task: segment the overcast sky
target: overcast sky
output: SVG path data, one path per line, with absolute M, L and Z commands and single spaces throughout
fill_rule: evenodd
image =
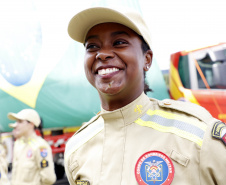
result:
M 197 48 L 219 43 L 222 42 L 226 42 L 226 0 L 169 0 L 139 0 L 143 15 L 145 19 L 148 23 L 152 36 L 152 41 L 154 53 L 157 60 L 161 69 L 169 69 L 169 60 L 170 54 L 178 51 L 183 50 L 197 49 Z

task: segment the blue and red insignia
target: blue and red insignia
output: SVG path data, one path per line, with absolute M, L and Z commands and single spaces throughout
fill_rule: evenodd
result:
M 41 156 L 44 158 L 46 157 L 48 153 L 46 148 L 41 148 L 40 151 Z
M 221 122 L 218 122 L 214 124 L 212 131 L 212 137 L 214 137 L 214 138 L 222 140 L 222 141 L 226 146 L 226 127 L 225 123 Z
M 32 156 L 32 150 L 30 148 L 27 153 L 27 158 L 31 158 Z
M 135 176 L 137 181 L 139 185 L 170 185 L 173 179 L 174 175 L 174 168 L 173 164 L 171 160 L 168 156 L 163 153 L 159 151 L 150 151 L 148 152 L 143 154 L 138 160 L 135 167 Z

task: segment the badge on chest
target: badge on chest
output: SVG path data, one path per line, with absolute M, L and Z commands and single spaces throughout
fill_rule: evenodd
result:
M 77 180 L 75 181 L 76 185 L 90 185 L 89 181 L 83 180 Z
M 138 160 L 135 167 L 135 176 L 137 181 L 139 185 L 170 185 L 173 179 L 174 175 L 174 167 L 172 162 L 170 158 L 165 154 L 159 151 L 150 151 L 148 152 L 143 154 Z

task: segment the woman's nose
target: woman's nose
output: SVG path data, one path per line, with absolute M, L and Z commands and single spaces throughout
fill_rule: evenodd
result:
M 104 60 L 106 60 L 114 57 L 114 53 L 112 51 L 106 50 L 101 50 L 97 53 L 96 58 L 98 60 L 106 61 Z

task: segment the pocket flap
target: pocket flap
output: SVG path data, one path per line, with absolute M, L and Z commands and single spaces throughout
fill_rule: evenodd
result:
M 189 158 L 174 150 L 173 149 L 170 155 L 170 158 L 182 165 L 185 166 L 187 166 L 189 162 Z
M 79 166 L 77 160 L 75 161 L 71 164 L 69 166 L 69 170 L 71 173 Z

